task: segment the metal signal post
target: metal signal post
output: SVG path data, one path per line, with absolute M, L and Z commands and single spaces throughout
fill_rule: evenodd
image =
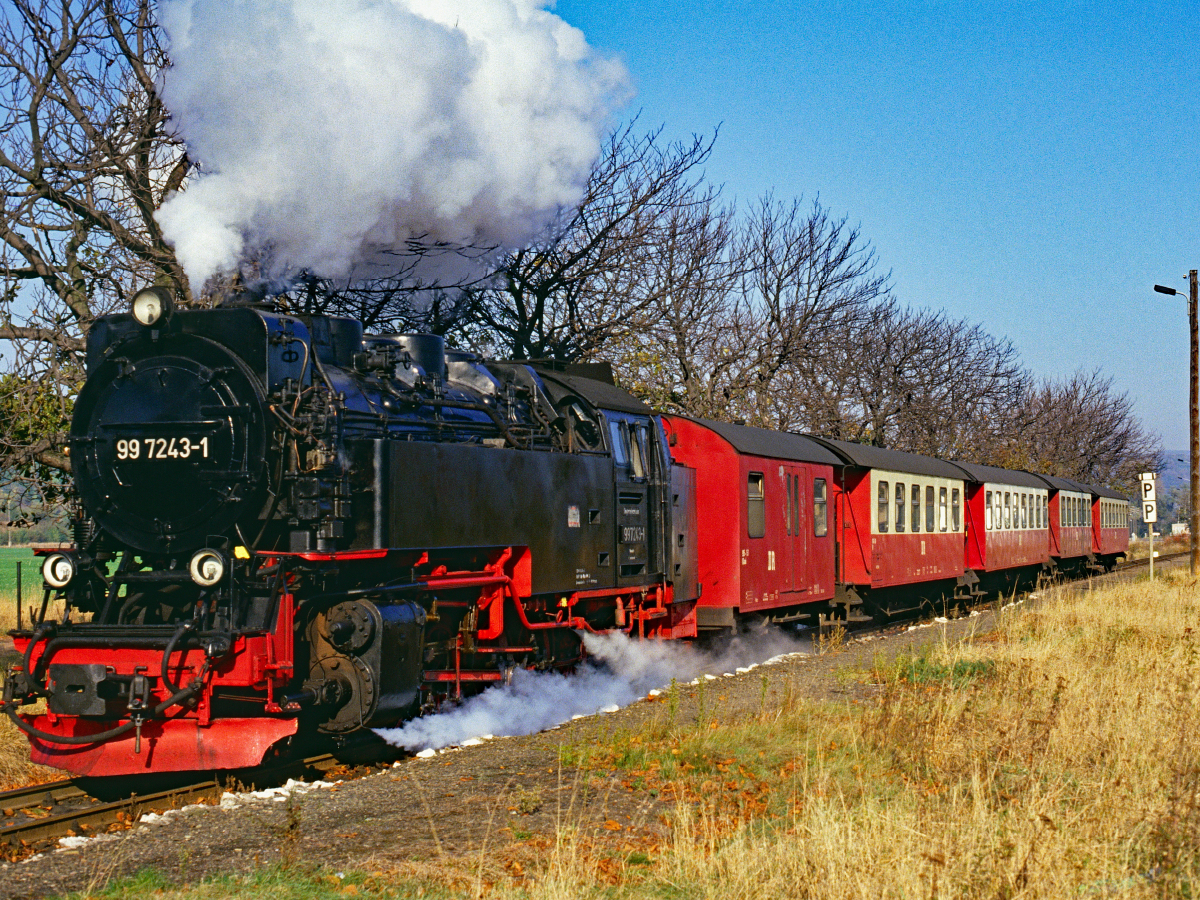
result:
M 1190 572 L 1194 577 L 1200 567 L 1200 339 L 1198 335 L 1197 310 L 1198 302 L 1198 270 L 1192 269 L 1189 273 L 1189 302 L 1188 306 L 1190 339 L 1189 429 L 1190 437 L 1190 516 L 1189 521 L 1190 543 Z M 1154 285 L 1155 291 L 1166 294 L 1179 295 L 1180 291 L 1160 285 Z

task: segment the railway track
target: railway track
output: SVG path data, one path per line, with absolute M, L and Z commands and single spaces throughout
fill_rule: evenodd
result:
M 291 777 L 321 777 L 345 762 L 329 753 L 255 770 L 253 774 L 242 773 L 241 777 L 209 778 L 149 793 L 130 792 L 113 800 L 105 800 L 101 795 L 121 792 L 106 782 L 103 791 L 89 790 L 88 779 L 69 779 L 21 788 L 0 793 L 0 859 L 18 860 L 54 847 L 61 838 L 72 836 L 92 837 L 116 828 L 132 827 L 147 813 L 176 809 L 189 804 L 217 800 L 234 785 L 250 777 L 258 788 L 280 783 Z
M 1141 567 L 1147 567 L 1149 562 L 1149 558 L 1142 558 L 1122 563 L 1114 567 L 1113 571 L 1121 571 Z M 1161 554 L 1155 558 L 1155 562 L 1162 563 L 1188 556 L 1191 550 L 1184 550 L 1164 555 Z

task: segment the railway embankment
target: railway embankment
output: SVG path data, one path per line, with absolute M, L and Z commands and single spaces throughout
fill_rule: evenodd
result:
M 855 896 L 1182 896 L 1194 891 L 1200 827 L 1200 589 L 1176 567 L 1154 585 L 1131 575 L 1054 589 L 1024 604 L 912 630 L 899 630 L 739 674 L 675 686 L 625 709 L 536 735 L 491 741 L 405 762 L 383 774 L 320 789 L 238 797 L 150 822 L 102 843 L 80 843 L 0 871 L 0 894 L 7 897 L 48 896 L 125 879 L 120 896 L 306 895 L 327 892 L 405 896 Z

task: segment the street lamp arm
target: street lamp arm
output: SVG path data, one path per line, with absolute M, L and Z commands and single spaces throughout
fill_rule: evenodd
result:
M 1192 269 L 1189 273 L 1188 313 L 1189 321 L 1191 366 L 1189 382 L 1189 430 L 1191 463 L 1190 470 L 1190 495 L 1191 509 L 1189 526 L 1190 538 L 1190 573 L 1194 578 L 1200 570 L 1200 327 L 1198 327 L 1197 314 L 1200 303 L 1200 287 L 1197 269 Z M 1181 291 L 1171 287 L 1155 284 L 1154 291 L 1169 295 L 1183 295 Z

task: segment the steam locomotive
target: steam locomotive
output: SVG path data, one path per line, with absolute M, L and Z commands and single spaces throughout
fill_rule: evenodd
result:
M 247 768 L 316 740 L 334 742 L 426 712 L 527 669 L 568 669 L 582 660 L 581 632 L 615 630 L 644 638 L 685 639 L 737 627 L 744 619 L 830 623 L 978 594 L 982 577 L 1011 582 L 1075 565 L 1104 569 L 1123 553 L 1118 494 L 1020 473 L 1008 493 L 1005 473 L 799 435 L 656 414 L 615 385 L 608 365 L 483 360 L 427 334 L 366 335 L 355 319 L 297 314 L 246 297 L 209 310 L 176 309 L 170 291 L 154 286 L 135 294 L 129 312 L 97 319 L 87 336 L 87 378 L 75 405 L 69 450 L 79 504 L 72 549 L 45 553 L 42 610 L 29 630 L 12 633 L 22 660 L 5 679 L 2 709 L 30 738 L 33 760 L 83 775 Z M 900 527 L 875 499 L 895 481 Z M 1089 540 L 1064 541 L 1068 510 L 1078 532 L 1084 520 L 1086 497 Z M 909 489 L 914 512 L 905 532 Z

